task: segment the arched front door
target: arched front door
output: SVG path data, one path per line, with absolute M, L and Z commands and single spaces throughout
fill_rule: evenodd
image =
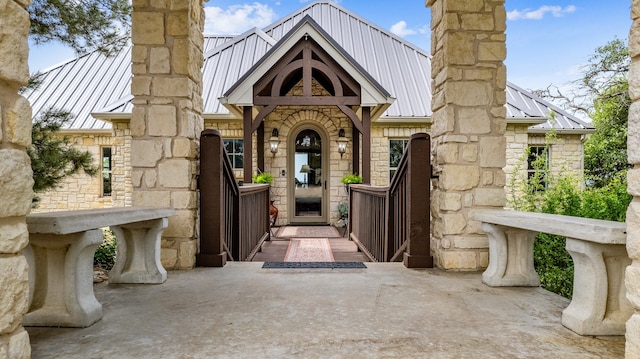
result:
M 304 126 L 291 133 L 288 157 L 289 168 L 288 173 L 292 174 L 288 177 L 289 185 L 289 204 L 290 222 L 300 224 L 327 223 L 328 213 L 327 187 L 328 171 L 326 150 L 328 146 L 323 133 L 321 129 L 309 126 Z

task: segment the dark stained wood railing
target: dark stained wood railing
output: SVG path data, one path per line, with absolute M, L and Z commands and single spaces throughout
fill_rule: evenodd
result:
M 246 184 L 240 187 L 239 214 L 240 212 L 239 225 L 239 246 L 237 254 L 234 252 L 234 258 L 240 258 L 240 260 L 248 261 L 252 260 L 264 241 L 268 239 L 270 235 L 269 210 L 269 185 L 261 184 Z
M 430 139 L 426 133 L 412 135 L 395 174 L 388 187 L 375 187 L 367 185 L 350 185 L 350 204 L 349 208 L 350 236 L 362 251 L 373 261 L 385 262 L 402 260 L 407 268 L 433 268 L 433 258 L 430 254 Z
M 388 211 L 388 187 L 378 187 L 352 184 L 349 187 L 350 206 L 349 204 L 350 237 L 371 261 L 387 261 L 389 257 L 386 239 L 388 236 L 387 209 Z
M 269 238 L 269 185 L 257 185 L 238 186 L 219 132 L 214 130 L 204 130 L 201 136 L 200 167 L 199 187 L 200 191 L 200 249 L 196 257 L 196 266 L 220 267 L 225 265 L 227 260 L 250 260 L 264 241 Z

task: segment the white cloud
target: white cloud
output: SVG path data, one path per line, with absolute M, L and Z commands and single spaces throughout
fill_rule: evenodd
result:
M 273 9 L 265 4 L 255 2 L 251 4 L 242 4 L 229 6 L 226 10 L 215 6 L 209 7 L 205 7 L 205 14 L 206 18 L 205 22 L 204 33 L 209 34 L 239 34 L 251 28 L 256 27 L 261 28 L 271 24 L 274 20 L 276 15 Z
M 429 25 L 424 25 L 421 27 L 417 29 L 418 33 L 421 34 L 425 35 L 426 34 L 430 35 L 431 33 L 431 29 Z
M 539 8 L 535 10 L 529 9 L 517 10 L 517 9 L 507 12 L 507 20 L 541 20 L 546 14 L 550 14 L 554 17 L 561 17 L 567 14 L 575 12 L 577 9 L 575 5 L 570 5 L 565 7 L 544 5 Z
M 416 34 L 417 32 L 416 30 L 410 29 L 407 28 L 407 24 L 406 22 L 401 20 L 391 26 L 390 31 L 394 34 L 398 36 L 403 37 Z

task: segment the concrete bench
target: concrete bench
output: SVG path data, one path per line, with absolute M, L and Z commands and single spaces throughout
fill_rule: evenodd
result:
M 30 235 L 29 245 L 23 250 L 29 264 L 30 307 L 23 320 L 23 326 L 34 326 L 87 327 L 102 318 L 102 306 L 95 298 L 93 290 L 93 259 L 96 248 L 103 242 L 102 227 L 110 227 L 116 236 L 117 244 L 117 254 L 115 264 L 109 275 L 109 283 L 164 283 L 167 273 L 160 263 L 160 244 L 162 231 L 168 226 L 168 217 L 176 214 L 173 209 L 162 208 L 124 207 L 114 208 L 29 214 L 26 219 Z
M 490 286 L 537 286 L 541 283 L 533 265 L 533 247 L 535 236 L 540 232 L 566 237 L 566 248 L 574 261 L 574 274 L 573 297 L 571 303 L 562 313 L 562 324 L 580 335 L 624 335 L 626 322 L 632 313 L 632 308 L 626 297 L 624 278 L 625 268 L 631 263 L 626 250 L 626 223 L 549 214 L 503 210 L 475 210 L 470 215 L 471 219 L 482 222 L 482 229 L 487 233 L 489 240 L 489 265 L 482 277 L 483 282 Z

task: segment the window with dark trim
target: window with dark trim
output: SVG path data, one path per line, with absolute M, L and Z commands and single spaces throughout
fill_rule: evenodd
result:
M 236 169 L 243 169 L 243 139 L 223 139 L 224 146 L 226 151 L 233 168 Z
M 101 147 L 101 162 L 102 184 L 102 196 L 107 197 L 111 196 L 112 190 L 112 147 Z
M 389 139 L 389 178 L 391 179 L 395 173 L 409 141 L 408 139 Z
M 529 146 L 527 162 L 527 179 L 529 183 L 534 185 L 534 190 L 541 190 L 547 187 L 547 175 L 549 167 L 549 150 L 548 146 Z

